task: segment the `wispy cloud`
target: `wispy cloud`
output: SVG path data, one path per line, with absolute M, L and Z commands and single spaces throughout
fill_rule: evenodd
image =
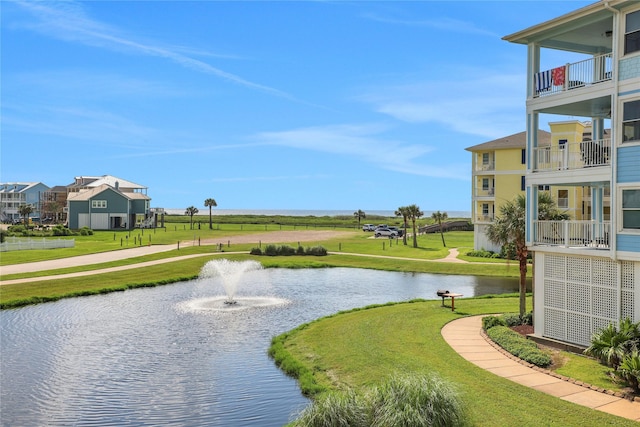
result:
M 121 34 L 122 32 L 110 26 L 92 19 L 87 15 L 82 4 L 75 2 L 49 2 L 17 1 L 16 3 L 24 8 L 37 18 L 38 22 L 25 25 L 29 29 L 55 38 L 116 51 L 121 51 L 141 55 L 159 57 L 169 60 L 179 65 L 202 73 L 209 74 L 248 88 L 291 100 L 297 101 L 292 95 L 277 89 L 250 81 L 231 73 L 224 71 L 205 62 L 194 58 L 182 52 L 189 52 L 189 49 L 183 47 L 174 49 L 154 43 L 137 41 L 134 36 Z
M 468 166 L 456 165 L 431 165 L 427 163 L 425 156 L 433 150 L 431 146 L 419 144 L 410 144 L 395 140 L 384 138 L 384 132 L 390 128 L 386 125 L 372 124 L 363 125 L 339 125 L 299 128 L 291 130 L 278 132 L 265 132 L 254 135 L 253 139 L 266 144 L 337 154 L 356 158 L 361 161 L 369 162 L 383 169 L 414 175 L 465 179 Z
M 494 71 L 478 70 L 461 70 L 442 70 L 439 76 L 430 76 L 429 80 L 421 81 L 417 80 L 404 84 L 392 84 L 366 88 L 357 98 L 362 101 L 371 104 L 374 110 L 404 122 L 413 123 L 436 123 L 460 133 L 495 138 L 523 130 L 524 110 L 522 99 L 524 99 L 523 76 L 518 74 L 499 74 Z
M 440 17 L 433 19 L 418 20 L 397 18 L 386 16 L 382 16 L 372 13 L 368 13 L 363 15 L 366 19 L 386 24 L 416 27 L 423 27 L 453 33 L 462 33 L 480 35 L 491 37 L 498 37 L 497 33 L 477 27 L 473 23 L 445 17 Z
M 23 114 L 21 106 L 3 105 L 2 127 L 38 135 L 43 135 L 60 137 L 75 147 L 78 140 L 95 147 L 99 145 L 107 146 L 115 150 L 141 148 L 150 141 L 154 141 L 162 133 L 155 129 L 140 125 L 123 116 L 104 111 L 73 107 L 46 107 L 29 105 L 28 110 L 28 118 Z

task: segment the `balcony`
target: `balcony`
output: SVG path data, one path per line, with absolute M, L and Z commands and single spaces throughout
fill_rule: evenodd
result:
M 478 197 L 494 197 L 495 191 L 496 190 L 493 187 L 489 188 L 477 188 L 475 191 L 475 196 Z
M 480 172 L 483 171 L 494 171 L 495 169 L 495 162 L 491 161 L 489 162 L 476 164 L 475 170 Z
M 585 141 L 573 143 L 568 143 L 557 146 L 538 147 L 534 149 L 534 161 L 533 172 L 564 170 L 573 170 L 591 167 L 610 166 L 611 158 L 610 160 L 611 139 L 603 139 L 594 141 Z
M 610 249 L 611 226 L 610 222 L 580 221 L 533 221 L 533 244 L 537 246 L 559 246 L 569 248 L 579 248 Z
M 539 72 L 534 75 L 534 97 L 541 97 L 555 94 L 611 80 L 613 73 L 613 67 L 612 54 L 609 53 L 574 63 L 568 64 L 549 70 Z
M 485 223 L 493 222 L 494 218 L 494 215 L 490 214 L 479 214 L 475 216 L 475 222 L 478 223 L 487 222 Z

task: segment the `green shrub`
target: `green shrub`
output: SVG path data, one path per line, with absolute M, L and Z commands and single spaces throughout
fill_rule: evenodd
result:
M 546 367 L 550 365 L 552 361 L 550 355 L 538 348 L 535 342 L 528 340 L 518 333 L 505 326 L 495 326 L 487 330 L 487 335 L 502 348 L 521 359 L 540 367 Z
M 281 245 L 278 249 L 278 255 L 285 256 L 291 256 L 296 254 L 296 250 L 292 247 L 287 245 Z
M 94 234 L 93 230 L 90 228 L 86 226 L 83 226 L 79 231 L 81 236 L 89 236 Z
M 512 313 L 508 313 L 501 316 L 507 326 L 510 327 L 523 325 L 522 320 L 519 314 Z
M 615 369 L 619 366 L 625 355 L 638 350 L 640 346 L 640 323 L 633 323 L 629 318 L 619 321 L 619 327 L 611 323 L 593 334 L 590 345 L 584 352 L 585 354 L 596 358 L 606 365 Z
M 533 313 L 531 312 L 527 312 L 529 313 L 525 313 L 521 320 L 523 326 L 524 325 L 533 325 Z
M 72 234 L 71 230 L 61 225 L 57 225 L 55 226 L 54 226 L 52 231 L 54 236 L 67 236 L 72 235 Z
M 0 230 L 0 243 L 4 243 L 6 240 L 6 236 L 7 238 L 8 234 L 7 230 Z
M 474 250 L 467 252 L 467 256 L 474 257 L 486 258 L 490 258 L 494 257 L 495 253 L 491 251 L 483 250 L 485 249 L 482 249 L 478 250 Z
M 624 356 L 617 370 L 614 372 L 617 377 L 627 382 L 633 389 L 635 393 L 640 393 L 640 355 L 637 350 L 632 352 Z
M 358 393 L 352 390 L 344 392 L 333 392 L 320 396 L 309 406 L 304 409 L 292 425 L 297 426 L 330 427 L 338 426 L 361 427 L 412 426 L 464 426 L 469 424 L 463 404 L 457 393 L 451 385 L 436 375 L 406 375 L 394 377 L 381 385 Z
M 368 407 L 363 396 L 358 394 L 354 390 L 349 390 L 345 392 L 334 392 L 325 394 L 319 397 L 309 406 L 302 412 L 293 424 L 294 426 L 317 427 L 363 427 L 369 425 L 367 421 Z
M 502 318 L 497 316 L 485 316 L 487 317 L 483 317 L 482 321 L 483 329 L 486 331 L 496 326 L 506 326 L 506 324 Z
M 328 252 L 327 252 L 326 248 L 325 248 L 321 246 L 314 246 L 316 247 L 307 248 L 305 252 L 306 252 L 306 255 L 317 256 L 326 256 Z
M 327 250 L 321 246 L 310 248 L 304 248 L 300 246 L 296 249 L 287 245 L 275 246 L 277 245 L 267 245 L 263 251 L 259 248 L 253 248 L 250 253 L 253 255 L 280 256 L 306 255 L 313 256 L 324 256 L 328 254 Z
M 17 225 L 13 225 L 8 227 L 7 230 L 10 233 L 15 234 L 13 235 L 21 234 L 28 229 L 23 225 L 19 224 Z
M 374 389 L 369 399 L 373 416 L 370 425 L 375 427 L 398 426 L 463 426 L 468 424 L 462 402 L 452 385 L 435 375 L 423 376 L 406 375 L 392 378 L 381 386 Z
M 278 254 L 278 250 L 276 246 L 272 244 L 266 246 L 264 251 L 264 255 L 271 256 L 275 256 Z

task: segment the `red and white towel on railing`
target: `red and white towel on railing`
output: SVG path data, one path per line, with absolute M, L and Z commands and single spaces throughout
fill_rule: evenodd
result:
M 565 68 L 566 67 L 563 66 L 555 68 L 552 71 L 552 76 L 553 84 L 557 86 L 564 85 L 565 79 Z

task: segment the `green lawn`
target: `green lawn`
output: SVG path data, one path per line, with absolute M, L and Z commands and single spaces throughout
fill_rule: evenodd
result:
M 582 426 L 586 425 L 637 426 L 637 423 L 567 402 L 512 382 L 492 374 L 463 359 L 442 338 L 440 330 L 446 323 L 462 315 L 517 311 L 518 301 L 514 297 L 486 299 L 482 298 L 461 300 L 457 314 L 444 307 L 437 301 L 403 303 L 344 313 L 316 321 L 288 333 L 285 343 L 285 349 L 312 372 L 318 383 L 332 390 L 351 388 L 357 389 L 379 383 L 396 373 L 422 373 L 435 372 L 445 379 L 453 383 L 462 395 L 473 426 Z
M 396 305 L 342 314 L 307 325 L 287 338 L 287 348 L 314 371 L 320 383 L 331 388 L 361 387 L 378 381 L 394 372 L 417 372 L 434 369 L 458 384 L 469 406 L 475 425 L 578 425 L 576 420 L 587 417 L 600 425 L 631 425 L 626 422 L 550 398 L 496 377 L 470 365 L 449 348 L 440 336 L 440 328 L 451 319 L 465 314 L 517 312 L 517 298 L 497 298 L 492 299 L 466 299 L 456 313 L 440 308 L 439 301 Z M 215 246 L 194 246 L 143 257 L 88 266 L 25 274 L 3 275 L 3 281 L 27 276 L 34 279 L 25 284 L 0 286 L 0 307 L 5 308 L 69 297 L 116 291 L 141 286 L 153 286 L 195 278 L 206 262 L 217 257 L 233 259 L 257 259 L 267 268 L 281 267 L 292 268 L 349 267 L 401 271 L 512 277 L 518 277 L 517 263 L 500 261 L 487 264 L 458 264 L 432 261 L 445 257 L 450 247 L 469 248 L 473 246 L 473 232 L 445 232 L 447 248 L 443 247 L 440 234 L 418 236 L 418 248 L 413 248 L 411 238 L 406 247 L 401 240 L 371 239 L 371 233 L 354 232 L 348 237 L 317 242 L 300 242 L 304 246 L 320 245 L 337 254 L 321 257 L 252 257 L 247 253 L 255 244 L 224 246 L 225 253 L 216 252 Z M 241 234 L 308 228 L 313 225 L 247 224 L 219 224 L 211 231 L 205 223 L 198 229 L 190 230 L 188 224 L 168 224 L 166 229 L 125 232 L 97 232 L 92 236 L 76 236 L 76 247 L 71 249 L 11 252 L 1 254 L 0 265 L 16 264 L 120 249 L 139 244 L 175 244 L 179 241 L 197 243 L 199 239 L 226 242 L 225 237 Z M 39 281 L 38 276 L 90 270 L 191 254 L 204 254 L 199 257 L 160 265 L 84 277 Z M 592 372 L 592 360 L 582 358 L 576 362 L 570 360 L 564 367 L 564 374 L 598 385 L 603 376 L 599 373 L 581 378 L 584 371 Z M 485 258 L 465 259 L 483 263 Z M 239 255 L 228 254 L 229 251 L 247 252 Z M 344 231 L 353 231 L 353 227 L 345 227 Z M 295 246 L 298 242 L 281 242 Z

